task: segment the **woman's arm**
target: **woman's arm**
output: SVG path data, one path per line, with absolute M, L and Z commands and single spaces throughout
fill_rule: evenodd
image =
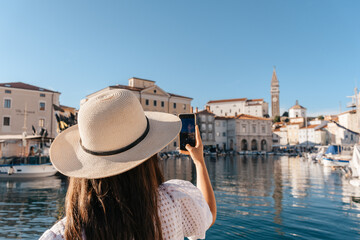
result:
M 208 204 L 213 217 L 213 220 L 212 225 L 215 223 L 217 210 L 216 207 L 216 202 L 213 190 L 205 163 L 203 155 L 203 146 L 198 126 L 196 125 L 195 129 L 196 131 L 196 145 L 197 146 L 193 147 L 188 144 L 187 143 L 186 148 L 190 154 L 191 158 L 192 158 L 196 168 L 197 178 L 197 187 L 199 188 Z

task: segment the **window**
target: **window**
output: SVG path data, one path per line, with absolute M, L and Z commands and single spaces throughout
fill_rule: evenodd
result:
M 229 113 L 231 113 L 231 109 L 230 108 Z
M 213 126 L 212 124 L 208 124 L 208 128 L 210 132 L 211 130 L 212 132 Z
M 157 101 L 155 99 L 153 102 L 154 106 L 157 106 Z
M 147 98 L 145 101 L 145 105 L 149 105 L 149 100 Z
M 176 147 L 177 147 L 177 143 L 178 142 L 174 141 L 173 146 Z
M 206 131 L 206 124 L 202 123 L 204 124 L 201 124 L 201 131 Z
M 222 135 L 224 138 L 226 136 L 226 132 L 223 132 Z
M 256 133 L 256 126 L 257 125 L 253 124 L 252 129 L 253 129 L 253 133 Z
M 216 132 L 216 136 L 219 137 L 220 136 L 220 132 Z
M 6 95 L 7 94 L 11 94 L 11 90 L 5 90 Z
M 217 121 L 215 124 L 218 128 L 220 126 L 220 122 Z
M 246 125 L 242 125 L 242 132 L 245 133 L 246 133 Z
M 45 97 L 45 94 L 41 93 L 40 96 L 41 97 Z
M 206 137 L 206 133 L 202 133 L 201 136 L 201 137 L 203 141 L 207 140 Z
M 183 104 L 183 109 L 186 110 L 186 104 Z
M 211 133 L 209 133 L 209 139 L 211 140 L 213 138 L 213 134 Z
M 164 107 L 164 101 L 161 101 L 161 107 Z
M 262 133 L 265 133 L 266 131 L 266 130 L 265 126 L 262 126 Z
M 40 102 L 40 111 L 45 111 L 45 102 Z
M 10 126 L 10 117 L 4 117 L 3 120 L 3 126 Z
M 226 122 L 224 120 L 223 125 L 224 128 L 226 126 Z
M 45 119 L 39 119 L 39 127 L 44 127 L 45 125 Z
M 4 102 L 4 108 L 11 108 L 11 99 L 5 99 Z
M 176 103 L 173 103 L 173 107 L 175 110 L 176 107 Z
M 207 116 L 203 115 L 202 114 L 201 119 L 203 122 L 206 122 L 206 117 Z
M 154 94 L 158 93 L 157 92 L 156 88 L 154 91 Z
M 220 111 L 222 115 L 223 111 L 223 110 Z

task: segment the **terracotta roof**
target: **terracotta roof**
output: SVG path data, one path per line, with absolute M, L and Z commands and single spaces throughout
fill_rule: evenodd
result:
M 60 93 L 55 91 L 54 91 L 43 88 L 28 84 L 21 82 L 12 82 L 8 83 L 0 83 L 0 87 L 13 88 L 28 90 L 36 91 L 47 92 L 56 93 Z
M 317 125 L 308 125 L 307 127 L 303 127 L 300 129 L 312 129 L 318 126 L 319 126 L 319 124 Z
M 205 109 L 196 113 L 197 114 L 203 114 L 214 115 L 216 115 L 207 109 Z
M 60 105 L 61 108 L 65 108 L 72 109 L 76 110 L 76 108 L 63 105 Z
M 236 117 L 232 116 L 215 116 L 215 119 L 218 120 L 224 120 L 233 119 Z
M 246 101 L 250 102 L 263 101 L 263 99 L 249 99 Z
M 215 103 L 230 102 L 245 101 L 248 99 L 246 98 L 239 98 L 235 99 L 231 99 L 217 100 L 210 100 L 207 104 Z
M 352 109 L 354 110 L 351 110 L 338 114 L 338 116 L 346 114 L 350 113 L 348 114 L 355 114 L 356 113 L 356 109 Z
M 298 104 L 296 105 L 295 105 L 289 109 L 307 109 L 302 106 Z
M 130 78 L 131 79 L 135 79 L 147 81 L 151 82 L 155 82 L 155 81 L 142 78 L 134 77 Z
M 245 114 L 241 114 L 235 117 L 237 119 L 252 120 L 270 120 L 271 122 L 271 119 L 267 118 L 259 117 Z
M 134 91 L 138 91 L 139 92 L 145 89 L 146 88 L 141 88 L 133 87 L 125 85 L 123 85 L 117 84 L 119 85 L 109 86 L 111 88 L 125 89 Z M 175 94 L 171 93 L 167 93 L 171 95 L 170 96 L 185 98 L 190 99 L 194 99 L 189 97 L 188 97 Z M 151 87 L 153 87 L 152 85 Z

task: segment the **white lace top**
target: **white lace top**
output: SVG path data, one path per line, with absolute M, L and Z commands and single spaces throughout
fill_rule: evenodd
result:
M 193 239 L 204 239 L 206 230 L 209 228 L 212 222 L 212 215 L 208 205 L 199 189 L 189 182 L 182 180 L 170 180 L 159 186 L 159 198 L 158 211 L 161 222 L 163 239 L 170 240 L 182 240 L 186 237 Z M 41 236 L 40 240 L 60 240 L 64 239 L 64 234 L 66 219 L 65 218 L 56 223 L 51 229 L 48 230 Z

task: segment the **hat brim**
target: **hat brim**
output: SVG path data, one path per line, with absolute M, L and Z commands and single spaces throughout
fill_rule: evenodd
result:
M 67 129 L 57 136 L 51 146 L 50 151 L 50 159 L 56 169 L 63 174 L 70 177 L 93 179 L 109 177 L 125 172 L 139 165 L 161 150 L 173 140 L 178 134 L 181 128 L 181 122 L 179 118 L 172 114 L 157 112 L 144 112 L 149 120 L 149 132 L 142 141 L 132 148 L 124 152 L 115 155 L 105 156 L 95 156 L 84 151 L 80 144 L 80 137 L 78 129 L 78 124 Z

